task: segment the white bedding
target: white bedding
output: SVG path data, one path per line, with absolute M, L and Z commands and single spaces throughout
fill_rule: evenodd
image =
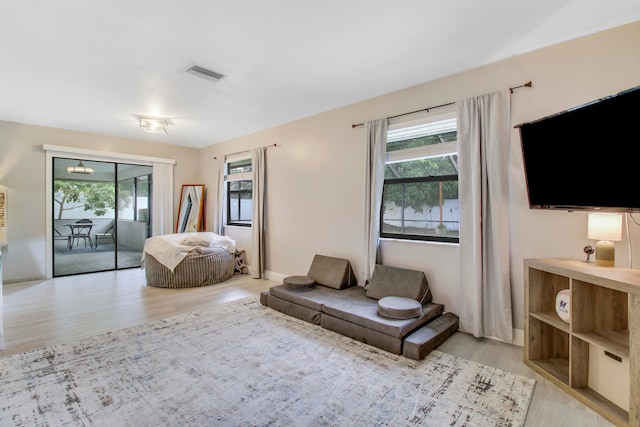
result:
M 235 241 L 227 236 L 221 236 L 211 232 L 193 232 L 191 233 L 176 233 L 150 237 L 145 242 L 141 262 L 144 269 L 144 262 L 145 254 L 151 255 L 159 262 L 164 265 L 173 272 L 174 270 L 191 251 L 201 251 L 201 248 L 214 247 L 221 247 L 232 253 L 236 252 L 236 246 Z

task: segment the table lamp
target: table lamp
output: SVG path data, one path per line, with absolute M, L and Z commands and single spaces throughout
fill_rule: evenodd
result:
M 597 240 L 595 256 L 595 265 L 613 267 L 615 264 L 615 252 L 614 241 L 620 241 L 622 237 L 622 215 L 613 213 L 589 213 L 588 218 L 588 238 Z

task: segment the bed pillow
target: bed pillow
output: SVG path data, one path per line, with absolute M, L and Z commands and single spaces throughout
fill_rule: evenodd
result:
M 214 241 L 213 246 L 219 247 L 223 248 L 232 253 L 236 252 L 236 241 L 227 236 L 223 236 L 215 234 L 214 235 Z
M 380 265 L 376 265 L 369 283 L 366 288 L 366 296 L 370 298 L 378 300 L 387 296 L 394 296 L 410 298 L 415 300 L 423 305 L 432 301 L 432 296 L 427 279 L 424 272 L 415 270 Z
M 216 239 L 215 233 L 209 232 L 196 232 L 192 233 L 187 233 L 181 243 L 188 246 L 203 246 L 208 247 L 213 245 Z

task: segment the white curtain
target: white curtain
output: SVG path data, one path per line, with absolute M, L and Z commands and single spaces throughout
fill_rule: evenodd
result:
M 364 285 L 370 279 L 376 263 L 382 263 L 379 247 L 380 217 L 381 204 L 384 179 L 384 172 L 386 156 L 387 128 L 388 123 L 386 118 L 375 120 L 365 123 L 366 143 L 365 188 L 365 228 L 364 233 L 365 239 L 363 273 Z
M 215 205 L 213 211 L 211 222 L 211 231 L 219 235 L 223 235 L 224 212 L 225 202 L 225 162 L 224 158 L 214 159 L 214 172 L 215 174 L 214 179 L 213 198 Z
M 264 204 L 265 182 L 265 147 L 252 149 L 252 163 L 253 183 L 252 195 L 253 201 L 252 224 L 252 245 L 251 256 L 252 262 L 249 268 L 249 272 L 252 278 L 260 278 L 264 277 L 265 261 L 264 220 Z
M 153 162 L 153 182 L 152 189 L 153 207 L 152 232 L 153 236 L 174 233 L 175 229 L 174 217 L 173 213 L 174 207 L 174 184 L 173 173 L 174 163 Z
M 457 102 L 459 173 L 461 281 L 462 289 L 462 308 L 460 318 L 460 328 L 478 337 L 492 337 L 511 343 L 513 338 L 509 257 L 508 168 L 510 125 L 510 97 L 508 92 L 496 92 Z

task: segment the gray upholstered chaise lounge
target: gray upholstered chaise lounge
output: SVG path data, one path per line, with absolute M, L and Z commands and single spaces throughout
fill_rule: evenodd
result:
M 377 265 L 367 288 L 356 286 L 356 280 L 348 260 L 316 255 L 307 276 L 293 276 L 284 280 L 283 284 L 272 287 L 261 295 L 262 304 L 284 313 L 390 352 L 418 360 L 424 357 L 458 329 L 458 317 L 452 313 L 444 313 L 444 306 L 433 302 L 426 276 L 420 271 Z M 410 308 L 391 306 L 384 312 L 379 304 L 390 300 L 394 303 L 409 302 Z M 382 316 L 380 312 L 397 318 Z

